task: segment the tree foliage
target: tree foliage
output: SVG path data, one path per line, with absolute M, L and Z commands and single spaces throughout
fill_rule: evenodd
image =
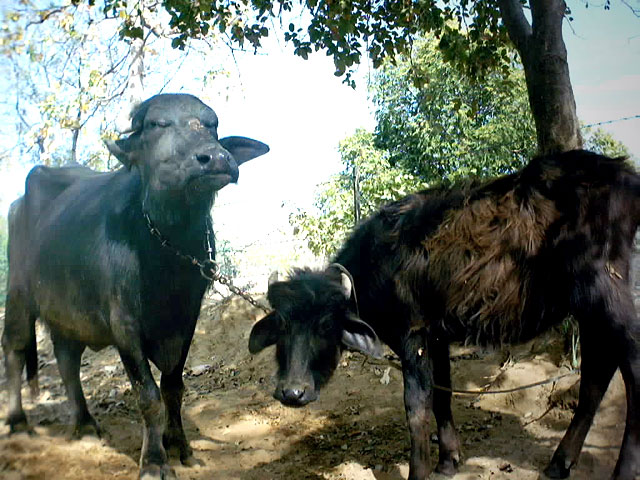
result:
M 530 105 L 535 121 L 538 151 L 543 154 L 581 148 L 582 142 L 567 62 L 567 54 L 562 35 L 562 24 L 571 14 L 564 0 L 431 0 L 394 2 L 362 0 L 230 0 L 223 2 L 186 2 L 182 0 L 160 0 L 171 17 L 170 26 L 179 33 L 173 44 L 180 47 L 190 38 L 206 37 L 220 33 L 227 35 L 231 44 L 242 46 L 248 44 L 257 49 L 268 34 L 275 18 L 286 28 L 285 39 L 294 45 L 295 53 L 305 58 L 313 51 L 322 50 L 333 58 L 336 76 L 345 75 L 345 81 L 353 85 L 352 69 L 366 53 L 372 60 L 374 67 L 380 66 L 386 58 L 393 59 L 410 51 L 416 36 L 430 34 L 437 38 L 439 48 L 446 59 L 473 78 L 500 68 L 506 71 L 510 63 L 507 45 L 515 45 L 525 72 Z M 605 10 L 610 8 L 610 0 L 603 3 Z
M 489 71 L 480 82 L 461 74 L 447 62 L 431 36 L 416 42 L 412 54 L 399 57 L 394 64 L 387 62 L 377 73 L 371 89 L 376 109 L 376 145 L 389 153 L 389 161 L 429 182 L 454 180 L 459 177 L 473 176 L 482 177 L 498 175 L 521 167 L 536 151 L 534 123 L 528 107 L 527 92 L 522 69 L 516 63 L 507 71 Z
M 601 128 L 583 127 L 582 133 L 585 140 L 584 147 L 586 149 L 600 154 L 612 157 L 629 157 L 630 153 L 627 147 L 621 142 L 617 140 L 610 134 Z
M 285 30 L 284 39 L 294 45 L 294 53 L 306 59 L 312 52 L 321 50 L 333 58 L 336 76 L 344 76 L 346 82 L 353 85 L 353 68 L 365 55 L 372 59 L 374 67 L 379 67 L 383 61 L 411 51 L 415 38 L 421 35 L 433 35 L 444 58 L 474 79 L 497 69 L 508 70 L 511 62 L 509 47 L 515 45 L 525 71 L 530 105 L 536 125 L 538 152 L 547 153 L 580 148 L 582 144 L 567 62 L 567 54 L 562 35 L 562 23 L 571 15 L 564 0 L 431 0 L 394 2 L 362 0 L 227 0 L 220 2 L 209 1 L 161 0 L 152 4 L 154 9 L 161 5 L 168 16 L 168 28 L 174 47 L 185 48 L 192 39 L 215 39 L 223 37 L 232 48 L 249 46 L 257 50 L 276 25 Z M 126 17 L 119 28 L 123 37 L 140 38 L 144 36 L 144 24 L 139 25 Z M 103 10 L 107 15 L 128 5 L 125 0 L 104 0 Z M 97 0 L 71 0 L 73 5 L 94 4 Z M 603 5 L 608 10 L 611 2 L 607 0 Z M 139 0 L 136 5 L 152 0 Z
M 358 167 L 362 216 L 366 217 L 381 205 L 431 185 L 451 182 L 470 176 L 478 178 L 501 175 L 521 168 L 536 151 L 536 135 L 530 111 L 526 106 L 527 92 L 521 68 L 514 64 L 508 74 L 488 74 L 482 82 L 473 82 L 446 63 L 440 52 L 425 39 L 411 56 L 403 56 L 379 69 L 370 87 L 376 107 L 377 126 L 374 132 L 359 130 L 338 145 L 344 170 L 319 187 L 313 210 L 299 209 L 289 216 L 295 232 L 306 240 L 311 251 L 316 255 L 327 258 L 337 251 L 355 224 L 354 203 L 354 168 Z M 627 155 L 626 147 L 602 130 L 585 128 L 583 132 L 586 147 L 599 153 L 612 156 Z M 416 82 L 415 71 L 423 81 Z
M 79 141 L 86 146 L 79 134 L 91 121 L 104 122 L 105 109 L 122 89 L 127 77 L 126 46 L 119 42 L 118 23 L 105 19 L 101 11 L 91 7 L 66 5 L 57 7 L 36 1 L 23 3 L 6 12 L 1 39 L 3 62 L 11 68 L 14 86 L 9 93 L 15 98 L 15 108 L 19 121 L 15 127 L 17 143 L 22 158 L 28 156 L 35 162 L 50 164 L 65 163 L 77 155 Z M 99 149 L 89 149 L 83 162 L 94 165 L 104 163 L 106 156 L 100 158 Z
M 368 55 L 376 68 L 386 58 L 409 51 L 414 37 L 419 33 L 432 32 L 438 36 L 441 49 L 451 58 L 473 75 L 487 68 L 505 64 L 507 59 L 504 48 L 507 38 L 507 31 L 500 21 L 500 10 L 496 1 L 482 2 L 461 1 L 449 2 L 423 1 L 386 2 L 363 0 L 308 0 L 297 2 L 290 0 L 264 0 L 212 2 L 186 2 L 182 0 L 162 0 L 162 4 L 171 16 L 169 24 L 178 34 L 174 40 L 174 46 L 183 47 L 190 38 L 200 38 L 224 33 L 228 38 L 230 43 L 242 47 L 260 48 L 262 39 L 268 36 L 275 18 L 286 29 L 285 39 L 293 44 L 296 54 L 306 59 L 313 51 L 323 50 L 333 58 L 336 76 L 346 74 L 346 81 L 351 82 L 351 68 L 361 61 L 364 54 Z M 461 35 L 461 26 L 469 34 Z
M 344 168 L 342 172 L 323 185 L 316 198 L 314 212 L 299 210 L 289 217 L 297 232 L 305 237 L 315 255 L 328 256 L 335 252 L 355 223 L 353 193 L 353 167 L 358 166 L 362 216 L 368 215 L 381 205 L 427 186 L 468 176 L 484 177 L 512 171 L 522 166 L 535 150 L 535 131 L 526 101 L 527 95 L 521 70 L 514 65 L 508 73 L 496 73 L 485 76 L 485 83 L 473 82 L 446 62 L 442 54 L 427 38 L 417 43 L 414 51 L 382 66 L 376 73 L 369 88 L 375 103 L 377 125 L 374 133 L 360 130 L 340 143 L 339 150 Z
M 185 51 L 175 51 L 169 46 L 176 33 L 165 27 L 168 15 L 151 0 L 142 0 L 134 2 L 68 1 L 55 4 L 46 0 L 25 0 L 2 8 L 4 20 L 0 34 L 0 61 L 11 77 L 6 97 L 12 98 L 10 105 L 5 105 L 3 114 L 11 120 L 4 123 L 15 130 L 6 134 L 5 147 L 14 150 L 14 157 L 35 163 L 62 164 L 74 161 L 100 168 L 108 167 L 109 156 L 102 145 L 102 138 L 116 135 L 115 131 L 123 126 L 113 123 L 120 113 L 130 111 L 130 99 L 126 94 L 135 75 L 141 75 L 156 94 L 170 83 L 193 53 L 199 54 L 201 66 L 205 58 L 209 65 L 194 72 L 193 81 L 202 85 L 219 71 L 219 64 L 208 57 L 212 44 L 208 42 L 190 42 Z M 132 71 L 132 66 L 141 64 L 139 56 L 144 56 L 145 62 L 141 72 Z M 16 117 L 18 123 L 10 125 Z
M 294 232 L 305 238 L 311 251 L 318 256 L 328 257 L 337 250 L 355 223 L 353 192 L 353 167 L 358 166 L 362 216 L 367 216 L 382 204 L 386 203 L 426 186 L 426 182 L 416 176 L 390 164 L 388 153 L 375 146 L 373 133 L 358 129 L 354 134 L 340 142 L 339 149 L 344 168 L 342 172 L 334 176 L 327 182 L 321 185 L 315 201 L 314 212 L 299 209 L 290 215 L 290 222 L 294 227 Z

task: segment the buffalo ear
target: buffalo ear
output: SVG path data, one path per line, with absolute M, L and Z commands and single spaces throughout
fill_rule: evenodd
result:
M 269 152 L 269 148 L 266 144 L 250 138 L 238 136 L 231 136 L 220 139 L 219 142 L 234 158 L 238 166 L 252 159 L 265 154 Z
M 251 354 L 255 354 L 267 347 L 276 343 L 278 338 L 279 330 L 278 320 L 276 311 L 272 311 L 256 323 L 255 323 L 250 332 L 249 343 L 248 347 Z
M 350 315 L 343 326 L 342 343 L 347 349 L 359 351 L 375 358 L 382 358 L 383 354 L 382 344 L 373 329 L 367 323 L 352 315 Z
M 111 154 L 115 156 L 126 168 L 130 170 L 132 166 L 132 156 L 130 152 L 130 142 L 128 138 L 123 139 L 113 140 L 109 139 L 105 140 L 105 144 Z

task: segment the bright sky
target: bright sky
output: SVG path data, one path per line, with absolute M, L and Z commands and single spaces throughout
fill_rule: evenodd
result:
M 219 195 L 215 217 L 216 230 L 224 230 L 224 237 L 248 244 L 263 237 L 277 227 L 286 228 L 288 215 L 295 205 L 307 206 L 311 203 L 316 185 L 340 170 L 337 143 L 360 127 L 373 128 L 374 120 L 366 92 L 366 78 L 370 72 L 368 64 L 360 66 L 358 88 L 354 91 L 333 74 L 333 62 L 321 52 L 314 54 L 306 61 L 294 56 L 286 45 L 273 41 L 259 55 L 243 54 L 237 56 L 237 67 L 229 55 L 226 67 L 241 84 L 232 89 L 228 102 L 219 96 L 219 103 L 210 102 L 220 117 L 220 135 L 244 135 L 263 141 L 271 147 L 271 152 L 242 166 L 238 185 L 226 186 Z M 579 116 L 586 124 L 640 115 L 640 20 L 616 1 L 608 13 L 597 7 L 585 9 L 583 3 L 568 1 L 573 8 L 573 30 L 564 28 L 572 80 Z M 22 192 L 26 169 L 13 167 L 11 171 L 0 170 L 0 210 L 5 212 L 9 202 Z M 640 159 L 640 118 L 601 126 L 627 145 L 634 156 Z M 187 92 L 214 98 L 218 92 L 199 92 L 186 88 Z M 181 83 L 172 82 L 169 91 L 179 91 Z M 185 67 L 182 79 L 188 85 L 189 69 Z
M 570 71 L 579 118 L 587 124 L 636 116 L 640 116 L 640 18 L 634 16 L 627 7 L 618 2 L 612 2 L 612 8 L 609 12 L 594 6 L 586 10 L 582 2 L 569 1 L 574 19 L 572 25 L 574 32 L 565 24 L 564 35 L 565 43 L 567 48 Z M 640 118 L 600 126 L 626 145 L 637 160 L 640 160 Z
M 224 227 L 225 237 L 233 236 L 230 229 L 241 229 L 244 244 L 251 243 L 278 226 L 288 226 L 288 215 L 295 206 L 311 206 L 316 185 L 341 169 L 340 158 L 337 152 L 338 143 L 361 127 L 374 129 L 374 120 L 366 92 L 367 66 L 361 66 L 357 90 L 342 84 L 342 80 L 333 75 L 333 61 L 322 54 L 314 55 L 307 61 L 293 56 L 290 51 L 275 46 L 268 55 L 245 57 L 238 64 L 244 87 L 244 95 L 235 97 L 226 105 L 214 107 L 220 115 L 220 136 L 238 134 L 253 137 L 268 144 L 272 150 L 268 154 L 241 166 L 238 185 L 231 185 L 220 192 L 217 204 L 221 207 L 214 221 Z M 240 217 L 245 225 L 238 225 L 237 212 L 242 212 Z M 227 205 L 237 206 L 233 210 L 222 207 Z

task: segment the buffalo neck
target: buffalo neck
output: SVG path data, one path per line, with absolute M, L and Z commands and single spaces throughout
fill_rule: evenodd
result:
M 351 307 L 354 314 L 359 314 L 360 318 L 371 326 L 382 341 L 391 347 L 397 354 L 399 349 L 397 330 L 398 322 L 403 320 L 402 310 L 404 307 L 398 303 L 394 285 L 394 276 L 399 267 L 395 265 L 395 257 L 389 245 L 379 241 L 381 224 L 380 220 L 375 215 L 358 227 L 347 240 L 338 254 L 333 258 L 333 262 L 340 264 L 348 270 L 352 277 L 354 293 L 351 299 L 357 298 L 357 306 L 354 299 Z
M 132 169 L 128 180 L 136 186 L 132 190 L 130 215 L 133 222 L 140 227 L 143 238 L 148 238 L 149 235 L 154 236 L 151 232 L 145 215 L 149 218 L 152 226 L 156 228 L 160 235 L 156 236 L 152 241 L 157 244 L 158 249 L 162 249 L 162 243 L 159 237 L 166 239 L 172 246 L 183 254 L 193 256 L 199 259 L 205 259 L 207 235 L 209 234 L 211 244 L 213 244 L 213 228 L 210 212 L 213 205 L 214 195 L 204 201 L 196 203 L 187 203 L 182 196 L 163 195 L 153 194 L 144 189 L 139 173 Z
M 203 199 L 196 203 L 188 202 L 182 193 L 176 195 L 160 193 L 160 194 L 143 189 L 141 193 L 141 204 L 143 212 L 147 213 L 157 227 L 169 232 L 177 234 L 190 230 L 199 225 L 205 226 L 205 220 L 210 216 L 210 212 L 213 206 L 214 198 L 213 192 L 209 198 Z

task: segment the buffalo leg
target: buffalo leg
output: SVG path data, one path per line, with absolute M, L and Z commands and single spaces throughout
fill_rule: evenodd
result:
M 619 324 L 625 325 L 626 329 L 617 329 L 616 334 L 620 351 L 622 355 L 620 362 L 620 369 L 625 384 L 627 405 L 626 425 L 619 457 L 613 475 L 614 480 L 637 480 L 640 476 L 640 342 L 640 323 L 637 317 L 630 293 L 620 303 L 620 310 L 625 307 L 622 315 L 626 314 L 624 318 L 619 319 Z
M 594 333 L 581 327 L 580 331 L 581 353 L 581 372 L 579 398 L 577 409 L 571 422 L 562 440 L 556 450 L 549 465 L 545 470 L 545 474 L 551 478 L 568 478 L 571 468 L 577 461 L 586 436 L 590 428 L 597 409 L 606 391 L 610 381 L 617 367 L 617 363 L 613 355 L 598 355 L 598 347 Z
M 451 399 L 452 395 L 450 391 L 434 388 L 434 394 L 433 409 L 438 429 L 439 451 L 439 459 L 436 471 L 448 475 L 455 475 L 460 459 L 460 446 L 454 423 L 451 407 Z M 435 385 L 446 388 L 451 389 L 449 346 L 448 342 L 438 339 L 429 338 L 429 355 L 432 361 L 433 369 L 433 381 Z
M 425 480 L 431 471 L 430 458 L 430 450 L 429 427 L 433 400 L 432 387 L 426 341 L 422 335 L 415 332 L 410 335 L 406 342 L 402 361 L 404 384 L 404 397 L 406 416 L 410 435 L 411 447 L 409 473 L 409 480 Z
M 167 450 L 177 448 L 179 452 L 181 462 L 186 465 L 194 465 L 193 452 L 186 438 L 182 424 L 181 411 L 182 400 L 184 391 L 184 384 L 182 379 L 183 363 L 170 374 L 162 374 L 161 381 L 161 392 L 166 408 L 166 416 L 167 420 L 166 427 L 163 438 L 164 445 Z
M 24 431 L 31 432 L 22 404 L 22 375 L 30 348 L 34 348 L 35 342 L 35 324 L 36 316 L 30 313 L 27 305 L 26 296 L 10 291 L 7 296 L 5 322 L 5 326 L 2 337 L 2 346 L 4 351 L 9 405 L 6 423 L 9 425 L 11 433 Z
M 638 469 L 638 433 L 638 413 L 637 409 L 638 395 L 638 346 L 632 335 L 638 336 L 638 327 L 632 300 L 629 292 L 621 288 L 615 292 L 609 293 L 609 298 L 605 297 L 606 293 L 592 299 L 592 303 L 586 308 L 576 313 L 580 327 L 581 351 L 581 380 L 578 406 L 569 427 L 545 471 L 546 475 L 552 478 L 568 478 L 571 468 L 577 461 L 586 436 L 591 426 L 597 409 L 607 389 L 615 370 L 620 366 L 627 389 L 627 423 L 620 456 L 614 474 L 615 479 L 634 479 L 634 475 L 623 475 L 619 473 Z
M 153 378 L 149 364 L 147 360 L 139 349 L 135 349 L 133 354 L 119 349 L 120 355 L 132 385 L 138 395 L 140 408 L 144 423 L 143 440 L 140 461 L 140 478 L 144 480 L 176 479 L 174 471 L 167 463 L 167 455 L 162 442 L 165 424 L 165 407 L 161 398 L 159 389 Z
M 30 431 L 26 416 L 22 406 L 22 397 L 21 393 L 22 379 L 22 373 L 25 363 L 25 359 L 26 355 L 24 350 L 13 350 L 5 348 L 5 366 L 7 374 L 8 383 L 9 405 L 8 414 L 6 422 L 10 428 L 10 432 L 13 433 L 24 431 Z
M 54 347 L 54 351 L 58 365 L 59 371 L 63 380 L 71 407 L 74 426 L 71 434 L 72 438 L 79 438 L 85 434 L 90 434 L 94 433 L 99 436 L 101 432 L 98 424 L 89 412 L 87 406 L 80 379 L 80 368 L 81 358 L 85 348 L 84 344 L 52 334 L 52 338 Z
M 623 362 L 621 369 L 627 392 L 627 408 L 626 425 L 619 457 L 614 471 L 613 478 L 617 480 L 637 480 L 640 476 L 640 362 L 638 355 L 637 347 L 636 345 L 635 356 L 627 362 Z

